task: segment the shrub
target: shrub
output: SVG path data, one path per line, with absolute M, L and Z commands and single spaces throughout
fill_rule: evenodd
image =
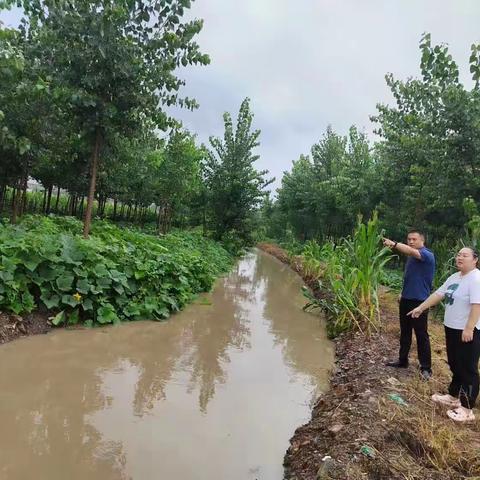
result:
M 107 222 L 95 222 L 90 239 L 81 238 L 82 223 L 74 218 L 27 216 L 21 224 L 0 226 L 0 308 L 17 313 L 29 312 L 40 307 L 46 308 L 55 314 L 53 323 L 76 323 L 82 320 L 92 324 L 116 323 L 122 320 L 151 319 L 161 319 L 185 305 L 196 293 L 210 289 L 216 277 L 230 267 L 232 258 L 223 248 L 214 242 L 194 233 L 174 233 L 160 238 L 133 230 L 121 229 Z

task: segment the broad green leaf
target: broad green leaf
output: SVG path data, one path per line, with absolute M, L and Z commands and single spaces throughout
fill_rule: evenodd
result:
M 78 309 L 74 309 L 68 316 L 68 324 L 73 325 L 77 324 L 79 320 L 79 313 Z
M 66 312 L 62 311 L 60 312 L 52 318 L 52 324 L 57 326 L 61 323 L 65 321 L 65 313 Z
M 24 258 L 22 262 L 25 267 L 32 272 L 35 270 L 42 261 L 42 258 L 39 257 L 34 255 L 27 256 L 29 257 Z
M 88 298 L 82 301 L 82 306 L 85 311 L 88 311 L 93 310 L 93 303 L 91 299 Z
M 118 318 L 112 306 L 108 305 L 109 306 L 104 306 L 100 307 L 97 311 L 97 322 L 103 324 L 112 323 Z
M 40 297 L 42 301 L 48 309 L 52 309 L 58 307 L 60 303 L 60 297 L 57 295 L 53 295 L 48 297 L 43 295 L 40 296 L 42 297 Z
M 90 290 L 91 286 L 88 280 L 84 278 L 80 278 L 82 279 L 77 280 L 76 285 L 76 289 L 79 293 L 84 294 L 88 294 Z
M 72 296 L 74 295 L 62 295 L 62 300 L 61 298 L 62 304 L 72 306 L 70 307 L 74 307 L 77 306 L 79 302 Z
M 73 275 L 69 274 L 70 273 L 66 273 L 57 278 L 56 283 L 57 287 L 61 290 L 64 291 L 68 291 L 72 289 L 72 286 L 74 278 Z

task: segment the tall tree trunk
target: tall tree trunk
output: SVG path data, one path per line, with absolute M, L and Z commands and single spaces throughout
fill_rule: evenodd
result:
M 60 191 L 61 189 L 59 185 L 57 188 L 56 200 L 55 207 L 55 211 L 57 215 L 58 213 L 59 201 L 60 195 Z
M 157 231 L 159 235 L 163 232 L 161 230 L 162 222 L 162 213 L 163 207 L 161 206 L 158 207 L 157 224 Z
M 84 238 L 88 238 L 91 226 L 91 222 L 93 206 L 96 184 L 96 180 L 99 157 L 99 153 L 102 139 L 100 128 L 96 126 L 96 135 L 94 147 L 92 155 L 91 163 L 90 184 L 84 221 L 84 225 L 83 234 Z
M 83 194 L 81 197 L 81 200 L 79 212 L 79 217 L 82 217 L 84 212 L 84 203 L 85 197 Z
M 102 203 L 100 216 L 103 218 L 105 218 L 105 214 L 106 206 L 108 200 L 108 196 L 107 195 L 103 195 L 102 199 Z
M 172 208 L 170 204 L 166 203 L 163 209 L 162 222 L 162 233 L 164 234 L 168 233 L 170 227 L 171 219 L 171 214 Z
M 117 199 L 115 198 L 114 197 L 113 213 L 113 221 L 116 221 L 117 209 Z
M 70 216 L 74 216 L 75 208 L 75 204 L 76 194 L 71 194 L 70 197 L 69 214 Z
M 28 175 L 25 171 L 25 173 L 22 184 L 22 191 L 21 202 L 19 212 L 19 216 L 21 216 L 25 213 L 27 205 L 27 195 L 28 179 Z
M 44 192 L 42 204 L 42 213 L 46 213 L 47 194 L 47 189 L 45 187 Z
M 14 188 L 13 193 L 14 193 L 12 197 L 12 204 L 11 223 L 16 225 L 19 214 L 19 208 L 20 206 L 22 189 L 20 187 L 21 180 L 18 180 L 18 185 Z
M 202 225 L 203 235 L 206 236 L 207 230 L 207 216 L 206 211 L 207 213 L 207 207 L 205 195 L 202 195 Z
M 53 185 L 48 186 L 47 201 L 45 210 L 45 214 L 48 215 L 50 214 L 51 202 L 52 195 L 53 189 Z
M 6 184 L 5 180 L 2 179 L 0 182 L 0 213 L 3 211 L 4 203 L 6 195 Z

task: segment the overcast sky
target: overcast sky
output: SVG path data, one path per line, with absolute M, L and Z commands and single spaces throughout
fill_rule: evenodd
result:
M 353 123 L 370 134 L 373 129 L 368 117 L 376 112 L 376 103 L 393 101 L 383 78 L 388 71 L 402 79 L 419 75 L 419 57 L 418 43 L 423 32 L 430 32 L 434 43 L 447 42 L 455 60 L 460 64 L 462 80 L 470 81 L 467 66 L 471 43 L 480 42 L 480 0 L 211 0 L 196 0 L 189 15 L 205 20 L 204 28 L 198 39 L 203 51 L 209 54 L 212 61 L 209 66 L 188 68 L 179 73 L 188 82 L 182 93 L 198 100 L 200 107 L 196 112 L 182 111 L 177 115 L 188 129 L 197 134 L 200 141 L 207 142 L 210 135 L 223 135 L 223 113 L 228 110 L 235 118 L 242 100 L 249 96 L 255 117 L 253 125 L 261 130 L 258 167 L 268 169 L 277 179 L 273 187 L 278 187 L 282 172 L 291 168 L 291 163 L 318 141 L 329 124 L 343 135 Z M 2 12 L 0 18 L 6 24 L 17 24 L 19 12 Z

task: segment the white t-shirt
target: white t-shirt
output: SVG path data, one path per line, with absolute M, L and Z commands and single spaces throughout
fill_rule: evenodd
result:
M 435 293 L 443 297 L 445 306 L 444 326 L 454 329 L 463 330 L 467 324 L 471 308 L 471 304 L 480 304 L 480 270 L 476 268 L 465 275 L 458 272 L 450 276 L 440 288 Z M 480 318 L 475 327 L 480 330 Z

